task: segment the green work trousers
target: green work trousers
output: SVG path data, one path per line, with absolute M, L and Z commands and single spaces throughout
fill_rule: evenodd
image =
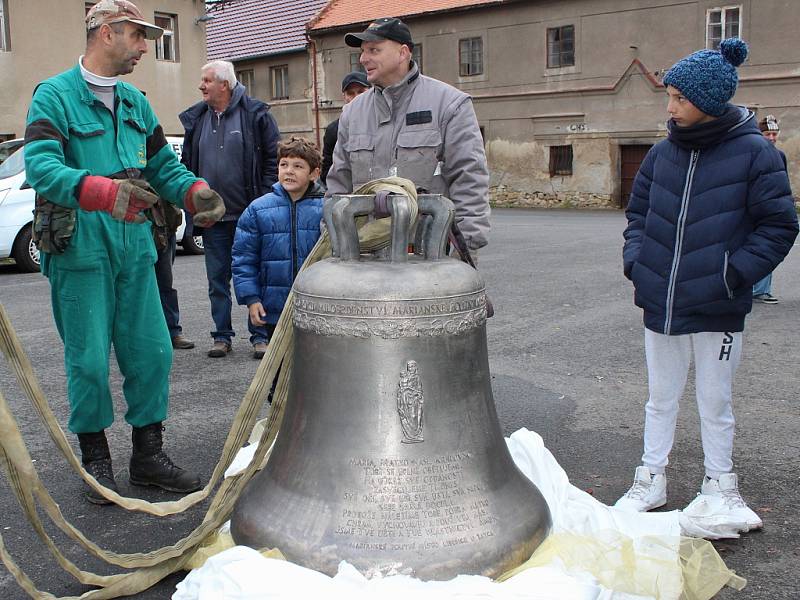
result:
M 140 427 L 166 420 L 172 352 L 171 341 L 161 307 L 154 269 L 155 251 L 149 224 L 128 224 L 114 221 L 106 214 L 80 212 L 74 242 L 63 255 L 47 256 L 45 272 L 50 280 L 52 306 L 56 325 L 64 344 L 68 394 L 71 410 L 69 428 L 74 434 L 96 432 L 111 426 L 114 419 L 114 408 L 109 383 L 109 357 L 112 342 L 120 370 L 124 378 L 123 391 L 127 406 L 125 419 L 131 426 Z

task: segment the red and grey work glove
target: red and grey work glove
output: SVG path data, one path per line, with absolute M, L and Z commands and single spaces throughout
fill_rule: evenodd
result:
M 221 196 L 216 192 L 209 188 L 207 184 L 203 181 L 196 181 L 189 189 L 186 194 L 184 201 L 184 206 L 193 216 L 193 224 L 202 227 L 209 227 L 220 220 L 225 215 L 225 206 Z
M 120 180 L 113 180 L 107 177 L 90 175 L 83 178 L 81 182 L 78 199 L 79 205 L 85 211 L 106 211 L 115 219 L 127 222 L 142 223 L 148 219 L 140 212 L 151 207 L 158 201 L 158 196 L 152 192 L 146 181 L 126 179 Z

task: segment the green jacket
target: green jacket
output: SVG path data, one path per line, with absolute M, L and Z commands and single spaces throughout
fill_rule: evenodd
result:
M 39 195 L 55 204 L 77 210 L 76 234 L 66 252 L 56 258 L 72 263 L 79 261 L 79 255 L 88 255 L 102 250 L 102 244 L 137 237 L 152 239 L 150 223 L 132 224 L 114 221 L 109 214 L 102 212 L 87 212 L 78 208 L 78 189 L 82 178 L 88 175 L 139 178 L 146 179 L 162 198 L 183 208 L 184 195 L 197 178 L 179 162 L 167 141 L 155 115 L 144 95 L 131 85 L 119 81 L 116 86 L 116 116 L 112 114 L 90 90 L 77 66 L 44 81 L 36 87 L 29 110 L 25 138 L 26 180 Z

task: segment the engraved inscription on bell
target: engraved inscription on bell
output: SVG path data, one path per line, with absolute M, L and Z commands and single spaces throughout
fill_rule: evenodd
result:
M 444 298 L 418 298 L 410 297 L 398 299 L 371 298 L 367 299 L 337 298 L 315 294 L 296 288 L 294 296 L 294 324 L 298 329 L 311 331 L 319 335 L 393 339 L 412 337 L 432 337 L 458 334 L 483 325 L 486 320 L 486 297 L 484 289 L 472 289 Z
M 350 458 L 349 469 L 356 473 L 361 485 L 359 493 L 344 491 L 343 505 L 335 531 L 338 544 L 357 550 L 387 553 L 402 551 L 428 552 L 468 546 L 473 543 L 495 536 L 494 526 L 498 519 L 493 513 L 497 508 L 486 494 L 486 486 L 469 471 L 474 456 L 465 451 L 452 454 L 427 456 L 417 458 L 379 457 Z
M 403 434 L 403 443 L 416 443 L 424 441 L 423 432 L 423 413 L 424 399 L 421 381 L 418 372 L 418 366 L 415 360 L 409 360 L 406 365 L 406 369 L 401 373 L 397 393 L 397 407 Z

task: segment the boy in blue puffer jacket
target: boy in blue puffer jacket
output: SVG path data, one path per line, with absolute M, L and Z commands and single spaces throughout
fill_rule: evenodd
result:
M 232 271 L 237 303 L 248 306 L 250 322 L 271 337 L 298 271 L 320 236 L 320 223 L 322 218 L 323 192 L 316 182 L 320 174 L 321 154 L 313 143 L 301 137 L 293 137 L 278 145 L 278 182 L 274 184 L 271 192 L 254 200 L 245 210 L 238 221 L 232 253 Z M 254 359 L 261 359 L 266 353 L 268 338 L 254 336 L 250 338 L 254 348 Z
M 646 511 L 666 504 L 666 467 L 674 438 L 678 409 L 692 357 L 696 367 L 696 393 L 700 417 L 705 472 L 699 500 L 717 506 L 743 531 L 762 527 L 761 519 L 742 500 L 732 462 L 734 423 L 731 392 L 733 378 L 741 356 L 745 316 L 752 309 L 752 285 L 774 269 L 790 250 L 799 229 L 788 178 L 778 151 L 761 135 L 751 111 L 729 104 L 738 84 L 737 68 L 747 56 L 747 44 L 734 38 L 722 41 L 719 50 L 701 50 L 677 62 L 663 78 L 668 96 L 668 138 L 652 147 L 637 173 L 626 214 L 628 219 L 623 253 L 624 273 L 634 284 L 636 305 L 644 310 L 645 348 L 648 372 L 649 398 L 645 407 L 644 452 L 631 488 L 615 505 L 628 510 Z

